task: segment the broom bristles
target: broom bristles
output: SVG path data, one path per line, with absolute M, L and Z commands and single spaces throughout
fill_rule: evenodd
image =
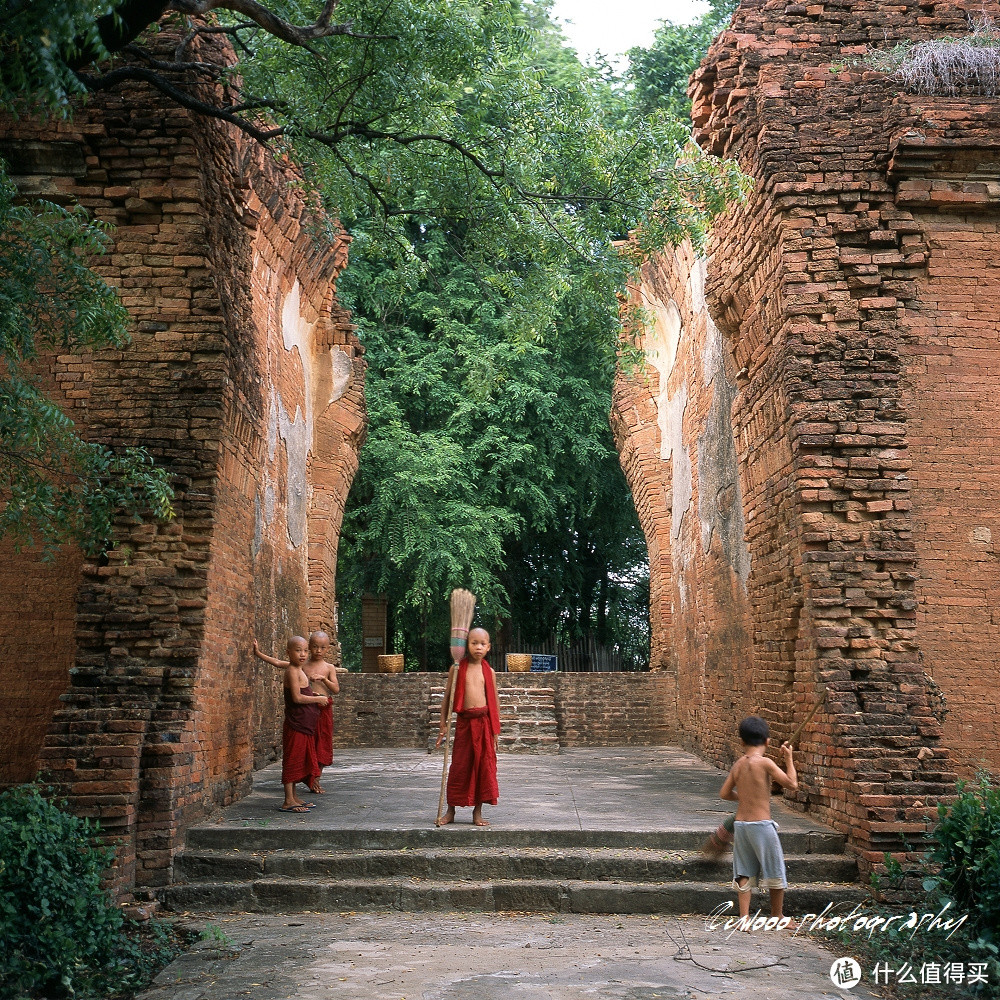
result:
M 453 589 L 450 598 L 451 624 L 451 635 L 450 648 L 453 662 L 458 663 L 465 654 L 469 629 L 475 612 L 476 598 L 474 594 L 464 589 Z

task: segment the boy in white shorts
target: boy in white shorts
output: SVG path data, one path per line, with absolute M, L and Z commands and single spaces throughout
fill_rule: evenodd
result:
M 739 913 L 742 918 L 749 915 L 751 889 L 758 885 L 769 889 L 772 917 L 782 917 L 784 892 L 787 885 L 783 855 L 777 832 L 777 824 L 772 820 L 770 811 L 771 783 L 775 781 L 784 788 L 795 790 L 798 786 L 791 745 L 786 742 L 781 747 L 785 762 L 785 771 L 764 755 L 770 731 L 766 721 L 758 716 L 749 716 L 738 726 L 744 754 L 732 767 L 720 792 L 721 799 L 738 802 L 735 820 L 733 855 L 734 878 L 733 883 L 738 892 Z

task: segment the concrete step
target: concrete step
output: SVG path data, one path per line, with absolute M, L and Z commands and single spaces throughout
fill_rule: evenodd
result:
M 372 850 L 436 849 L 470 847 L 494 851 L 506 848 L 525 848 L 534 850 L 579 848 L 621 850 L 698 851 L 710 830 L 661 830 L 655 831 L 555 829 L 479 829 L 465 823 L 438 828 L 429 823 L 425 828 L 391 829 L 350 828 L 330 829 L 265 825 L 266 820 L 257 825 L 222 826 L 210 825 L 192 827 L 187 831 L 186 845 L 189 850 L 235 850 L 246 853 L 285 850 Z M 819 855 L 844 853 L 845 843 L 844 835 L 825 830 L 783 831 L 779 834 L 786 855 L 806 854 Z
M 480 880 L 567 880 L 643 882 L 725 882 L 731 878 L 731 857 L 712 861 L 693 851 L 512 849 L 493 850 L 449 848 L 420 850 L 300 851 L 245 852 L 204 850 L 183 852 L 175 861 L 175 873 L 190 882 L 249 881 L 263 878 L 320 879 L 412 878 L 445 880 L 455 872 L 474 872 Z M 786 857 L 789 882 L 799 885 L 817 882 L 850 883 L 858 878 L 855 859 L 842 855 L 790 855 Z
M 673 914 L 688 913 L 706 914 L 734 899 L 735 892 L 724 884 L 695 882 L 643 883 L 576 880 L 507 880 L 487 881 L 468 879 L 437 880 L 376 878 L 349 880 L 262 878 L 247 882 L 206 882 L 173 885 L 162 891 L 165 906 L 176 911 L 201 912 L 237 911 L 270 913 L 321 912 L 370 909 L 412 911 L 507 911 L 573 913 Z M 789 887 L 785 899 L 785 912 L 794 914 L 819 913 L 832 902 L 840 913 L 866 895 L 858 885 L 818 884 Z M 756 909 L 759 897 L 755 897 L 751 910 Z

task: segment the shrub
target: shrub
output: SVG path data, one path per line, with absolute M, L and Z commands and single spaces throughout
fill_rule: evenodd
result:
M 942 888 L 955 903 L 957 909 L 968 911 L 975 926 L 991 940 L 1000 930 L 1000 789 L 986 772 L 980 772 L 975 784 L 959 782 L 957 798 L 950 807 L 939 806 L 940 821 L 936 833 L 936 845 L 930 857 L 940 866 L 938 877 Z
M 47 799 L 37 784 L 18 786 L 0 796 L 0 998 L 108 994 L 132 987 L 148 975 L 151 952 L 164 959 L 164 933 L 158 930 L 144 936 L 153 946 L 142 947 L 101 882 L 112 856 L 112 849 L 96 844 L 97 825 L 69 814 Z

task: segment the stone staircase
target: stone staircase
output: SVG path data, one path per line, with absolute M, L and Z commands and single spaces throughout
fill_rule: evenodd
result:
M 708 860 L 699 853 L 704 831 L 649 832 L 576 830 L 480 830 L 465 826 L 403 830 L 227 828 L 205 826 L 189 829 L 186 848 L 175 860 L 175 883 L 160 892 L 166 908 L 191 912 L 241 911 L 275 913 L 372 909 L 412 911 L 520 911 L 550 913 L 708 913 L 736 896 L 729 886 L 732 859 Z M 831 902 L 841 914 L 864 897 L 854 859 L 844 854 L 844 839 L 837 833 L 811 831 L 783 833 L 790 886 L 786 896 L 786 914 L 818 913 Z M 751 908 L 767 910 L 766 895 L 755 895 Z
M 558 739 L 554 687 L 517 687 L 505 685 L 498 690 L 501 730 L 499 748 L 501 752 L 536 753 L 559 753 L 560 747 Z M 431 688 L 428 712 L 428 749 L 432 748 L 437 737 L 444 687 Z

